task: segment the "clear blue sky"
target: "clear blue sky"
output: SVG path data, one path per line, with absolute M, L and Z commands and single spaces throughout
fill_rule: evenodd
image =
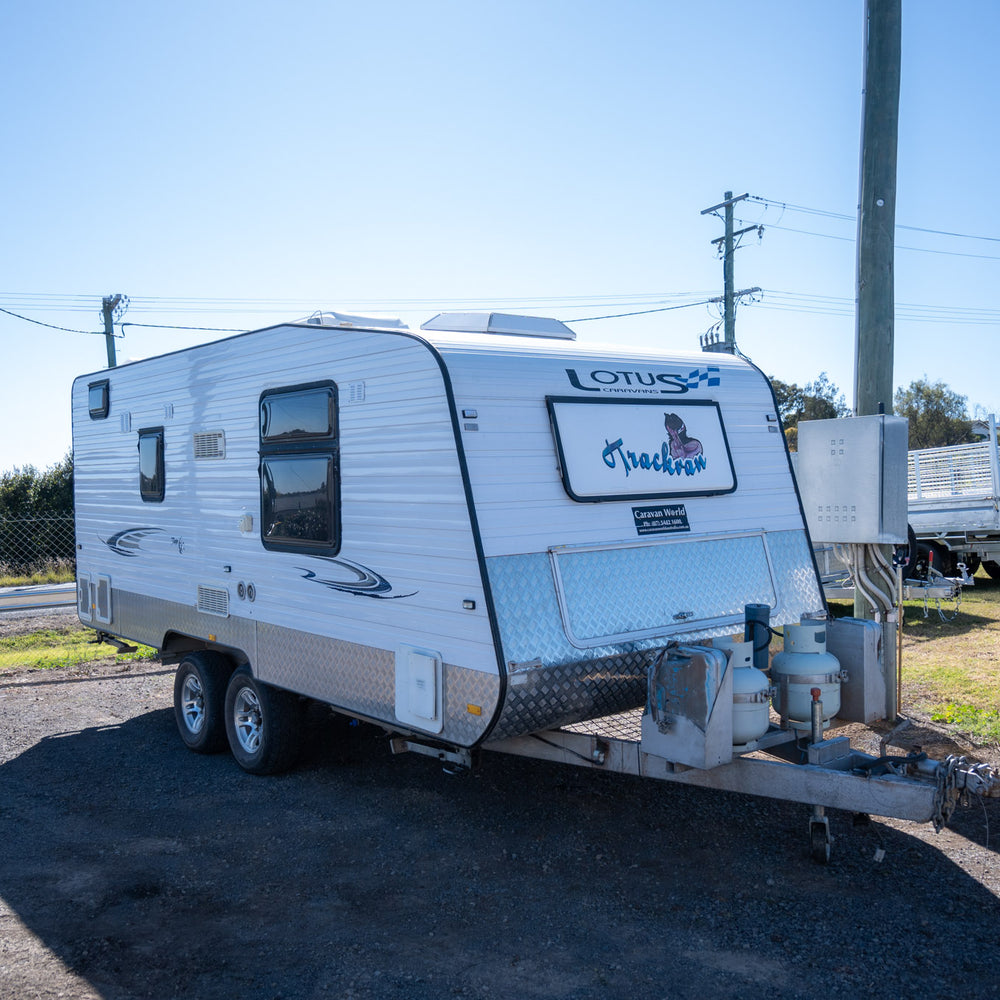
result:
M 124 322 L 247 329 L 303 316 L 318 308 L 397 315 L 417 324 L 443 308 L 494 308 L 576 319 L 694 302 L 722 293 L 722 267 L 710 242 L 722 234 L 721 220 L 699 214 L 730 190 L 765 198 L 738 206 L 738 219 L 766 226 L 735 255 L 736 285 L 764 288 L 763 300 L 737 313 L 738 345 L 764 372 L 802 385 L 825 370 L 851 402 L 853 384 L 855 247 L 863 57 L 863 0 L 507 0 L 497 3 L 455 0 L 89 2 L 40 0 L 1 5 L 2 58 L 0 307 L 73 330 L 101 331 L 100 297 L 120 291 L 132 299 Z M 997 286 L 1000 273 L 1000 210 L 995 192 L 1000 94 L 995 62 L 1000 2 L 903 0 L 903 54 L 896 223 L 960 236 L 897 229 L 895 383 L 938 378 L 984 411 L 1000 411 Z M 0 469 L 57 462 L 70 447 L 69 390 L 73 377 L 105 367 L 104 337 L 51 330 L 0 314 L 6 373 L 0 400 Z M 715 307 L 696 307 L 575 325 L 581 340 L 690 349 L 718 318 Z M 126 325 L 119 359 L 144 357 L 222 335 Z

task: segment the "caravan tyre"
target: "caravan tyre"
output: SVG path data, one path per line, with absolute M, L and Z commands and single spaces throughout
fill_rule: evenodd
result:
M 981 564 L 983 568 L 993 581 L 1000 581 L 1000 562 L 992 560 L 983 560 Z
M 174 706 L 175 718 L 181 738 L 187 747 L 196 752 L 209 754 L 221 751 L 227 746 L 224 717 L 224 701 L 227 681 L 234 665 L 222 654 L 207 650 L 188 653 L 177 667 L 174 685 Z
M 227 688 L 224 709 L 226 731 L 231 751 L 239 766 L 251 774 L 273 774 L 289 769 L 297 759 L 300 742 L 302 707 L 299 698 L 293 694 L 262 683 L 253 677 L 248 665 L 235 670 Z

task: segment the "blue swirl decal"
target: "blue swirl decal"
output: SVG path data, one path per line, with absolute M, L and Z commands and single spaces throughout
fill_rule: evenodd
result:
M 323 558 L 324 563 L 331 564 L 346 570 L 353 576 L 348 579 L 328 579 L 319 577 L 313 570 L 298 567 L 304 578 L 340 592 L 380 599 L 397 599 L 413 596 L 417 591 L 405 594 L 391 594 L 392 584 L 382 576 L 369 568 L 343 559 Z
M 114 552 L 119 555 L 132 558 L 138 556 L 141 550 L 141 541 L 150 534 L 162 532 L 163 529 L 152 527 L 138 527 L 123 530 L 106 539 L 98 539 Z

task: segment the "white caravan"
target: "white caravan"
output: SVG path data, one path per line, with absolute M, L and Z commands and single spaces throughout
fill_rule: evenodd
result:
M 301 703 L 310 698 L 395 733 L 396 745 L 466 764 L 484 747 L 523 753 L 559 745 L 565 758 L 678 780 L 716 773 L 714 784 L 814 803 L 824 800 L 815 783 L 763 776 L 731 744 L 732 669 L 707 640 L 743 631 L 746 605 L 768 606 L 771 626 L 797 623 L 825 606 L 769 382 L 752 364 L 725 354 L 658 352 L 579 344 L 561 322 L 497 314 L 444 314 L 415 331 L 402 324 L 327 313 L 80 377 L 72 389 L 79 617 L 106 636 L 148 643 L 178 663 L 174 705 L 181 737 L 195 751 L 230 748 L 243 768 L 255 772 L 277 771 L 293 760 Z M 643 709 L 666 648 L 698 661 L 698 697 L 675 691 L 649 739 L 623 763 L 585 723 Z M 678 755 L 671 756 L 670 726 L 690 708 L 696 718 Z M 931 778 L 920 819 L 940 807 Z M 794 730 L 751 745 L 794 740 Z M 545 730 L 546 742 L 522 738 Z

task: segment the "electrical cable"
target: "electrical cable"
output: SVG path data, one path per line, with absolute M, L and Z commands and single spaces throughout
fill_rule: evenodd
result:
M 90 335 L 104 335 L 104 331 L 90 331 L 68 328 L 47 323 L 24 316 L 7 309 L 0 307 L 0 312 L 15 318 L 37 325 L 61 331 L 66 332 Z
M 168 324 L 156 324 L 129 322 L 120 324 L 123 332 L 126 326 L 131 326 L 147 328 L 184 330 L 195 331 L 227 332 L 242 333 L 248 332 L 247 328 L 225 328 L 194 326 L 184 326 Z
M 767 206 L 774 206 L 779 207 L 784 211 L 793 211 L 823 217 L 852 222 L 858 221 L 855 216 L 777 201 L 754 195 L 749 195 L 748 200 L 757 202 Z M 894 228 L 936 235 L 958 238 L 1000 243 L 1000 237 L 960 233 L 924 227 L 913 226 L 897 223 Z
M 622 318 L 626 317 L 651 314 L 682 309 L 700 305 L 710 304 L 717 299 L 707 299 L 678 305 L 618 314 L 586 317 L 571 319 L 564 321 L 568 323 L 576 323 L 608 319 Z

